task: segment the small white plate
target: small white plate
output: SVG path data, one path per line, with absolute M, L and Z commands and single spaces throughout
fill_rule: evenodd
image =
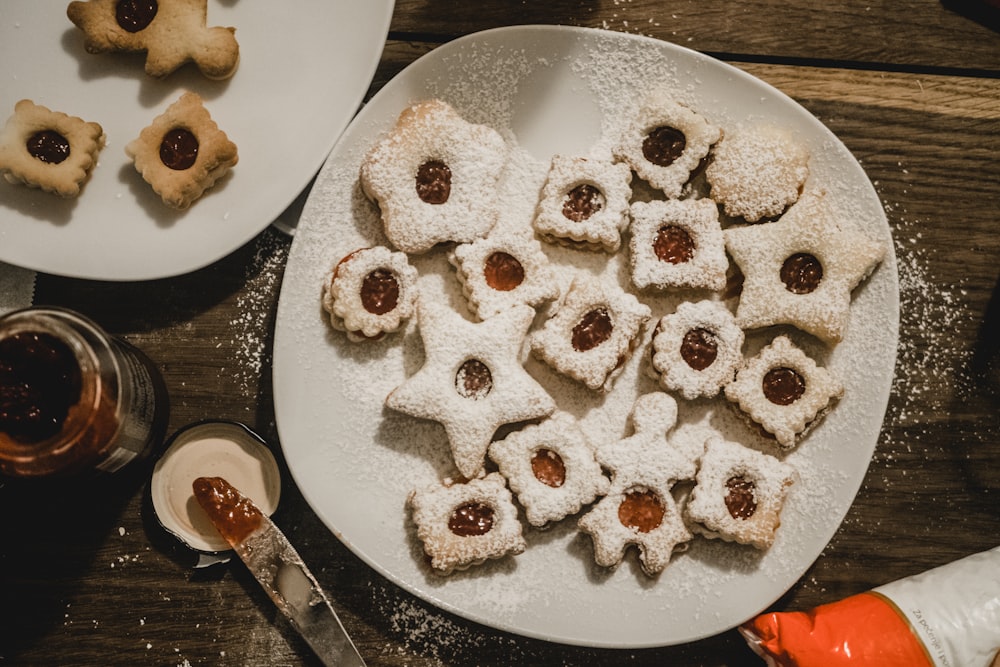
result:
M 403 71 L 366 105 L 332 152 L 309 197 L 291 249 L 279 303 L 274 354 L 274 390 L 279 433 L 287 463 L 304 496 L 332 532 L 373 568 L 415 595 L 458 615 L 510 632 L 564 643 L 608 647 L 643 647 L 683 643 L 725 631 L 758 613 L 788 590 L 819 555 L 841 523 L 863 479 L 877 441 L 891 386 L 898 330 L 898 284 L 889 228 L 879 199 L 856 159 L 824 125 L 784 94 L 741 71 L 703 55 L 661 41 L 599 30 L 537 26 L 500 29 L 472 35 L 441 46 Z M 513 159 L 500 187 L 502 210 L 499 226 L 528 225 L 552 154 L 597 152 L 648 91 L 662 85 L 724 128 L 751 120 L 785 125 L 807 146 L 812 157 L 811 175 L 845 216 L 891 247 L 889 256 L 854 295 L 849 334 L 831 353 L 803 335 L 801 343 L 845 381 L 846 397 L 786 460 L 799 468 L 800 478 L 790 491 L 775 545 L 764 554 L 745 546 L 698 538 L 654 580 L 641 573 L 633 550 L 614 572 L 594 566 L 590 537 L 578 533 L 571 517 L 547 531 L 528 529 L 525 553 L 444 577 L 430 573 L 404 506 L 410 490 L 434 484 L 453 471 L 443 427 L 384 409 L 384 397 L 422 365 L 422 345 L 414 324 L 377 342 L 354 344 L 330 327 L 320 304 L 322 285 L 333 264 L 356 248 L 385 242 L 376 211 L 359 192 L 357 173 L 362 156 L 410 102 L 435 96 L 450 102 L 469 120 L 492 125 L 514 145 Z M 657 388 L 646 374 L 646 346 L 633 355 L 609 395 L 599 396 L 531 359 L 525 365 L 562 407 L 576 415 L 592 443 L 615 441 L 630 434 L 629 413 L 636 397 Z M 679 404 L 684 428 L 709 427 L 743 443 L 757 437 L 719 400 Z M 581 268 L 617 280 L 627 275 L 625 248 L 614 256 L 545 246 L 546 254 L 568 274 Z M 410 259 L 420 272 L 420 289 L 441 295 L 457 308 L 464 308 L 458 283 L 441 250 Z M 648 298 L 656 318 L 676 306 L 677 297 Z
M 14 104 L 22 98 L 103 125 L 109 143 L 99 155 L 99 163 L 79 197 L 67 200 L 0 180 L 0 260 L 31 269 L 73 277 L 109 280 L 138 280 L 168 277 L 198 269 L 235 250 L 270 224 L 309 183 L 363 99 L 380 58 L 394 4 L 394 0 L 298 0 L 293 3 L 208 0 L 207 25 L 235 27 L 241 55 L 239 68 L 230 80 L 210 81 L 191 64 L 158 81 L 143 72 L 144 54 L 86 54 L 82 34 L 66 17 L 66 2 L 4 0 L 0 5 L 0 124 L 13 113 Z M 123 147 L 185 90 L 198 92 L 221 129 L 239 146 L 239 163 L 232 172 L 186 211 L 177 212 L 163 205 L 126 158 Z

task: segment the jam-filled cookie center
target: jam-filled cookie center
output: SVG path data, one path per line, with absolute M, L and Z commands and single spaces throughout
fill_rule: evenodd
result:
M 821 262 L 814 255 L 806 253 L 796 253 L 787 258 L 782 265 L 780 272 L 780 277 L 787 290 L 795 294 L 807 294 L 817 290 L 823 278 L 823 268 Z
M 674 264 L 680 264 L 688 262 L 693 258 L 696 247 L 694 241 L 688 231 L 678 225 L 665 225 L 659 229 L 653 241 L 653 248 L 658 260 Z
M 127 32 L 136 33 L 148 27 L 155 17 L 158 11 L 158 5 L 156 0 L 118 0 L 115 14 L 118 25 Z
M 450 197 L 452 177 L 452 173 L 448 165 L 439 160 L 431 160 L 421 164 L 417 171 L 415 179 L 417 194 L 421 201 L 434 205 L 438 205 L 446 203 Z
M 571 344 L 576 351 L 585 352 L 594 348 L 606 341 L 612 336 L 614 326 L 610 315 L 606 308 L 596 308 L 587 312 L 572 329 Z
M 645 533 L 651 532 L 662 524 L 665 514 L 665 508 L 661 499 L 654 491 L 646 489 L 634 489 L 626 493 L 618 509 L 618 517 L 623 526 Z
M 199 148 L 199 142 L 195 134 L 186 128 L 176 127 L 165 133 L 161 141 L 159 152 L 162 163 L 172 170 L 181 171 L 188 169 L 194 165 L 197 159 Z
M 718 345 L 716 337 L 710 330 L 698 327 L 686 332 L 681 342 L 680 353 L 683 360 L 694 370 L 701 371 L 712 365 L 716 360 L 718 353 Z
M 521 263 L 513 256 L 505 252 L 498 251 L 491 254 L 485 260 L 483 269 L 485 282 L 490 288 L 500 291 L 510 291 L 521 285 L 525 278 L 525 272 Z
M 764 376 L 762 382 L 762 390 L 766 398 L 771 402 L 777 405 L 784 406 L 790 405 L 802 397 L 806 390 L 806 380 L 794 369 L 783 367 L 770 369 Z
M 686 146 L 686 136 L 679 130 L 669 126 L 661 126 L 650 131 L 643 142 L 642 149 L 643 155 L 647 160 L 655 165 L 665 167 L 674 163 L 682 154 Z
M 494 510 L 490 505 L 480 502 L 469 502 L 461 505 L 453 511 L 448 523 L 449 530 L 456 535 L 463 537 L 481 536 L 487 534 L 494 527 Z
M 562 211 L 563 216 L 574 222 L 583 222 L 604 208 L 606 200 L 600 189 L 593 185 L 585 183 L 572 188 L 567 194 L 563 202 Z
M 383 315 L 395 309 L 399 302 L 400 289 L 398 280 L 393 272 L 384 268 L 380 268 L 368 273 L 363 280 L 360 290 L 361 303 L 367 312 L 377 315 Z
M 456 390 L 461 397 L 476 400 L 484 399 L 491 391 L 493 387 L 492 375 L 488 366 L 481 361 L 473 358 L 463 362 L 456 374 L 455 381 Z
M 71 149 L 69 141 L 61 134 L 53 130 L 42 130 L 33 134 L 26 142 L 26 148 L 29 154 L 33 157 L 45 163 L 59 164 L 69 157 Z
M 538 481 L 552 488 L 559 488 L 565 483 L 566 473 L 565 463 L 558 453 L 550 449 L 541 448 L 532 455 L 531 463 L 532 473 Z
M 755 491 L 757 487 L 753 481 L 742 476 L 734 476 L 727 480 L 726 489 L 725 504 L 730 515 L 735 519 L 747 520 L 755 514 L 757 507 Z

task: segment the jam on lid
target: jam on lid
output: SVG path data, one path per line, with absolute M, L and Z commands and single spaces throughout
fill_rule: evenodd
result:
M 493 289 L 500 291 L 510 291 L 521 285 L 525 278 L 525 273 L 522 265 L 516 258 L 505 252 L 494 252 L 487 257 L 484 263 L 484 278 L 487 285 Z
M 116 21 L 121 28 L 131 33 L 136 33 L 146 28 L 154 19 L 158 10 L 157 0 L 118 0 L 116 7 Z
M 577 325 L 573 327 L 571 343 L 574 349 L 580 352 L 585 352 L 598 346 L 610 338 L 614 328 L 610 315 L 605 308 L 596 308 L 586 313 Z
M 243 495 L 222 477 L 198 477 L 192 483 L 194 496 L 221 535 L 229 544 L 234 545 L 241 543 L 260 527 L 263 521 L 263 515 L 253 502 Z
M 71 150 L 69 141 L 61 134 L 53 130 L 42 130 L 33 134 L 26 142 L 26 149 L 31 156 L 45 163 L 59 164 L 69 157 Z
M 659 260 L 673 264 L 681 264 L 689 261 L 694 257 L 695 244 L 689 233 L 681 227 L 676 225 L 667 225 L 660 228 L 653 242 L 654 251 Z
M 787 290 L 795 294 L 808 294 L 817 289 L 823 277 L 823 267 L 819 260 L 813 255 L 806 253 L 796 253 L 787 258 L 780 269 L 780 277 Z
M 559 488 L 565 483 L 566 471 L 564 460 L 555 451 L 545 448 L 541 448 L 532 455 L 531 464 L 533 474 L 538 481 L 552 488 Z
M 191 131 L 181 127 L 177 127 L 167 132 L 162 139 L 160 147 L 160 158 L 164 165 L 171 169 L 180 171 L 192 167 L 195 163 L 198 155 L 199 143 L 197 138 Z
M 686 137 L 679 129 L 667 126 L 662 126 L 651 130 L 643 142 L 642 150 L 645 158 L 655 165 L 665 167 L 670 165 L 680 157 L 686 146 Z
M 461 397 L 476 400 L 484 398 L 491 392 L 493 386 L 492 376 L 488 366 L 477 359 L 467 359 L 460 367 L 455 377 L 456 390 Z
M 370 313 L 377 315 L 382 315 L 392 311 L 397 307 L 399 298 L 399 284 L 393 272 L 383 267 L 367 274 L 363 280 L 360 290 L 360 295 L 363 307 Z
M 774 404 L 784 406 L 790 405 L 800 398 L 805 393 L 806 387 L 805 379 L 793 369 L 784 367 L 770 369 L 764 376 L 762 382 L 762 390 L 766 398 Z
M 67 344 L 50 334 L 42 332 L 22 331 L 0 341 L 0 429 L 16 441 L 24 443 L 37 443 L 53 437 L 61 430 L 71 407 L 80 401 L 82 387 L 81 369 L 73 351 Z
M 603 208 L 605 203 L 605 198 L 603 194 L 596 186 L 584 183 L 576 186 L 568 192 L 562 206 L 562 214 L 568 219 L 574 222 L 581 222 L 588 219 Z
M 665 514 L 665 507 L 659 496 L 652 490 L 635 489 L 626 493 L 618 509 L 618 517 L 623 526 L 637 530 L 643 533 L 648 533 L 661 525 Z
M 450 197 L 452 173 L 450 169 L 445 163 L 438 160 L 432 160 L 424 163 L 419 167 L 415 178 L 417 195 L 423 202 L 436 205 L 446 203 Z
M 712 365 L 717 358 L 718 346 L 715 335 L 707 329 L 701 328 L 695 328 L 686 332 L 682 340 L 680 351 L 680 355 L 691 368 L 697 371 L 701 371 Z
M 757 508 L 755 493 L 756 486 L 753 481 L 741 476 L 734 476 L 727 480 L 726 484 L 727 494 L 725 498 L 725 504 L 731 516 L 736 519 L 746 520 L 753 516 Z
M 490 505 L 480 502 L 469 502 L 461 505 L 454 510 L 448 522 L 449 531 L 461 537 L 469 537 L 485 535 L 494 527 L 494 510 Z

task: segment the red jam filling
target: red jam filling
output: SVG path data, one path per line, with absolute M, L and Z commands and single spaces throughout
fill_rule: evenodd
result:
M 475 400 L 479 400 L 486 397 L 491 391 L 493 387 L 492 375 L 487 365 L 476 359 L 468 359 L 460 366 L 455 379 L 456 390 L 461 397 Z
M 558 453 L 545 447 L 535 452 L 531 460 L 532 473 L 538 481 L 552 488 L 559 488 L 565 483 L 566 473 L 565 463 Z
M 510 291 L 522 284 L 525 278 L 525 273 L 522 265 L 516 258 L 506 252 L 494 252 L 485 259 L 484 266 L 484 278 L 486 283 L 490 288 L 500 291 Z
M 768 400 L 777 405 L 786 406 L 795 402 L 805 393 L 806 387 L 805 379 L 795 370 L 785 367 L 780 367 L 769 370 L 764 376 L 762 382 L 762 389 L 765 396 Z
M 757 508 L 755 493 L 756 486 L 753 481 L 740 476 L 735 476 L 726 481 L 727 494 L 725 498 L 726 507 L 732 517 L 736 519 L 746 520 L 753 516 Z
M 686 137 L 680 130 L 667 126 L 661 126 L 651 131 L 643 141 L 642 151 L 645 158 L 655 165 L 665 167 L 670 165 L 681 156 L 686 146 Z
M 419 198 L 424 202 L 429 204 L 438 205 L 446 203 L 450 197 L 452 173 L 449 167 L 444 162 L 433 160 L 424 163 L 419 167 L 416 176 L 416 191 Z
M 792 255 L 785 260 L 780 271 L 780 277 L 787 290 L 795 294 L 809 294 L 818 288 L 823 277 L 823 266 L 815 256 L 807 253 L 798 253 Z
M 648 533 L 661 525 L 665 515 L 665 507 L 657 494 L 650 490 L 634 490 L 627 492 L 618 509 L 618 517 L 623 526 L 634 529 L 643 533 Z
M 222 477 L 199 477 L 193 481 L 192 486 L 195 498 L 207 514 L 218 531 L 227 542 L 234 546 L 242 542 L 262 525 L 263 515 L 253 502 L 244 496 Z
M 683 337 L 680 352 L 682 359 L 694 370 L 701 371 L 712 365 L 717 358 L 718 350 L 717 342 L 713 333 L 703 328 L 696 328 L 688 331 Z
M 568 192 L 562 206 L 562 213 L 568 219 L 574 222 L 581 222 L 588 219 L 604 207 L 605 199 L 601 191 L 595 186 L 588 184 L 580 184 Z
M 194 165 L 198 156 L 199 144 L 197 137 L 187 129 L 178 127 L 167 132 L 162 138 L 159 152 L 161 161 L 170 169 L 179 171 L 188 169 Z
M 69 157 L 71 148 L 68 140 L 61 134 L 53 130 L 43 130 L 33 134 L 26 142 L 26 148 L 31 156 L 45 163 L 59 164 Z
M 610 315 L 605 308 L 597 308 L 586 313 L 577 325 L 572 330 L 571 342 L 574 349 L 580 352 L 585 352 L 598 346 L 610 338 L 614 328 Z
M 494 523 L 494 509 L 487 504 L 479 502 L 470 502 L 457 507 L 453 512 L 448 523 L 449 530 L 456 535 L 463 537 L 481 536 L 492 530 Z
M 689 261 L 694 257 L 695 244 L 689 233 L 681 227 L 674 225 L 668 225 L 660 228 L 653 242 L 653 249 L 659 260 L 673 264 L 681 264 Z
M 121 28 L 131 33 L 136 33 L 146 28 L 154 19 L 158 10 L 157 0 L 118 0 L 116 7 L 116 21 Z
M 397 307 L 399 298 L 399 285 L 394 274 L 388 269 L 381 268 L 371 272 L 363 279 L 360 291 L 360 295 L 363 307 L 370 313 L 377 315 L 382 315 L 392 311 Z

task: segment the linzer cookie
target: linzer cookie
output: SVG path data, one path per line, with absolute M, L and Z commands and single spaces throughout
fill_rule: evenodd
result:
M 143 2 L 118 0 L 87 0 L 69 2 L 66 15 L 84 34 L 84 46 L 89 53 L 124 52 L 146 52 L 145 70 L 148 75 L 159 78 L 168 75 L 186 63 L 194 62 L 204 76 L 213 79 L 224 79 L 233 75 L 239 63 L 239 46 L 232 27 L 207 27 L 207 0 L 148 0 Z
M 725 387 L 724 392 L 727 399 L 733 403 L 750 419 L 775 438 L 782 447 L 789 448 L 796 445 L 844 393 L 843 384 L 828 370 L 819 366 L 786 336 L 778 336 L 747 362 L 737 375 L 734 381 Z
M 401 324 L 412 315 L 416 297 L 417 270 L 410 265 L 405 253 L 393 252 L 383 246 L 358 249 L 341 259 L 332 271 L 324 286 L 323 306 L 330 316 L 331 325 L 336 329 L 346 332 L 348 339 L 355 342 L 377 339 L 400 328 Z
M 841 340 L 848 325 L 852 291 L 883 259 L 887 251 L 886 245 L 843 223 L 829 207 L 822 192 L 808 192 L 776 222 L 727 229 L 724 233 L 727 250 L 745 277 L 736 314 L 738 323 L 745 329 L 781 324 L 790 324 L 814 335 L 828 344 L 836 344 Z
M 710 199 L 690 199 L 686 200 L 657 200 L 649 202 L 636 202 L 631 208 L 630 266 L 633 284 L 639 289 L 696 288 L 720 291 L 726 286 L 728 261 L 716 204 Z
M 537 240 L 527 235 L 491 236 L 468 244 L 459 244 L 449 256 L 449 261 L 455 266 L 471 311 L 484 320 L 519 303 L 535 307 L 558 298 L 560 291 L 555 273 Z
M 677 481 L 692 477 L 696 470 L 695 463 L 672 448 L 666 440 L 667 433 L 676 424 L 677 408 L 675 400 L 661 392 L 641 396 L 636 402 L 633 413 L 634 435 L 618 442 L 599 446 L 597 456 L 600 463 L 612 472 L 611 486 L 607 495 L 578 522 L 579 529 L 593 538 L 595 562 L 602 567 L 615 567 L 620 563 L 628 545 L 638 545 L 640 563 L 644 572 L 651 576 L 658 574 L 667 566 L 675 549 L 689 541 L 693 537 L 686 526 L 671 491 Z
M 527 520 L 533 526 L 542 527 L 576 513 L 585 505 L 607 492 L 609 482 L 595 458 L 594 451 L 576 421 L 567 413 L 559 413 L 537 425 L 531 424 L 490 445 L 489 456 L 497 465 L 520 504 L 524 507 Z
M 596 277 L 581 273 L 575 278 L 554 315 L 529 337 L 532 353 L 559 372 L 577 380 L 594 390 L 609 391 L 641 337 L 642 327 L 652 314 L 650 308 L 615 284 L 608 283 Z
M 805 147 L 794 139 L 790 132 L 773 126 L 761 125 L 729 130 L 714 150 L 712 159 L 705 172 L 706 177 L 710 184 L 711 197 L 720 203 L 728 216 L 752 222 L 777 216 L 798 199 L 809 172 L 808 164 L 809 156 Z
M 630 165 L 637 175 L 654 187 L 663 191 L 668 198 L 680 197 L 685 185 L 707 157 L 712 147 L 721 138 L 721 130 L 695 111 L 675 101 L 666 92 L 660 91 L 650 96 L 639 109 L 637 115 L 627 127 L 615 151 L 616 157 Z
M 677 392 L 687 400 L 716 396 L 722 387 L 732 381 L 743 361 L 742 348 L 745 336 L 729 309 L 721 302 L 704 300 L 679 304 L 675 312 L 661 317 L 652 336 L 652 367 L 659 375 L 659 382 L 664 389 Z
M 766 551 L 773 543 L 787 492 L 796 480 L 796 469 L 774 457 L 715 436 L 708 443 L 692 490 L 685 506 L 685 516 L 689 521 L 693 530 L 707 537 L 747 544 Z
M 139 137 L 125 145 L 125 153 L 133 159 L 136 170 L 169 207 L 185 210 L 227 173 L 238 161 L 238 148 L 212 119 L 200 96 L 196 93 L 186 92 L 140 132 Z
M 586 158 L 555 155 L 552 160 L 533 223 L 537 234 L 546 241 L 588 250 L 616 252 L 620 246 L 622 232 L 628 224 L 627 212 L 631 191 L 631 171 L 625 164 Z
M 360 171 L 360 181 L 364 194 L 379 205 L 387 239 L 398 249 L 408 253 L 422 253 L 443 242 L 470 242 L 487 235 L 498 218 L 498 180 L 505 163 L 508 149 L 502 137 L 492 128 L 467 122 L 448 104 L 438 99 L 412 105 L 401 113 L 392 131 L 375 145 L 363 160 Z
M 417 298 L 417 320 L 424 346 L 425 362 L 422 368 L 389 394 L 385 402 L 388 407 L 411 416 L 437 421 L 444 426 L 458 471 L 469 480 L 482 474 L 488 447 L 496 430 L 502 425 L 526 421 L 549 415 L 556 409 L 553 399 L 522 367 L 520 354 L 525 335 L 534 317 L 534 310 L 526 305 L 517 305 L 481 322 L 470 322 L 444 305 L 428 299 Z
M 0 172 L 8 182 L 41 189 L 65 198 L 77 197 L 97 162 L 98 154 L 105 144 L 105 135 L 100 124 L 52 110 L 26 99 L 16 103 L 14 112 L 0 132 Z
M 510 491 L 506 488 L 504 478 L 497 473 L 463 483 L 448 484 L 412 491 L 407 501 L 420 540 L 433 568 L 443 574 L 505 556 L 522 553 L 526 545 Z

